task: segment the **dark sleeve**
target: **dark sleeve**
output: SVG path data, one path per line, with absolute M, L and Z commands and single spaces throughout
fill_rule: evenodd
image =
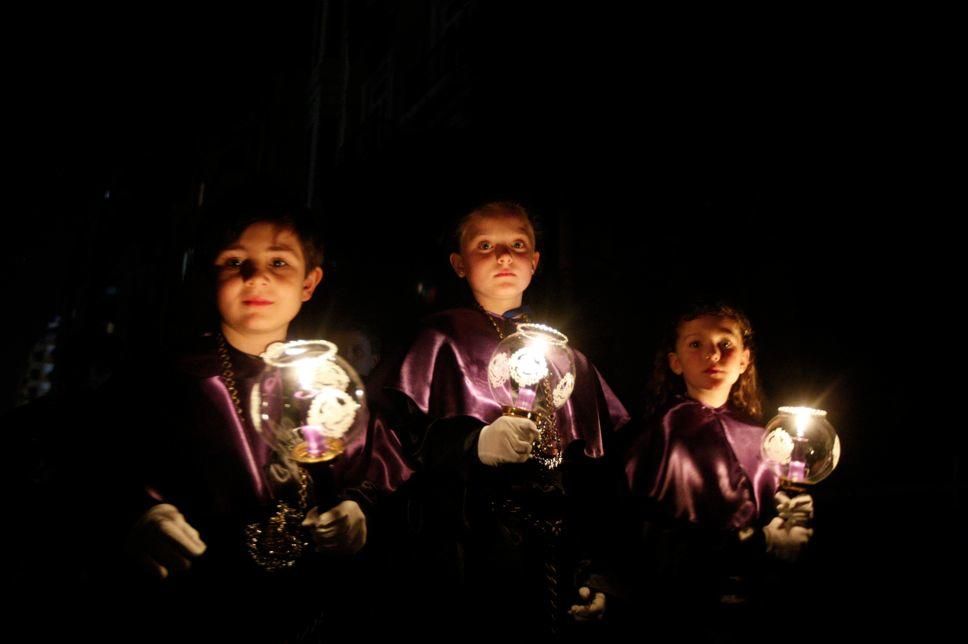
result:
M 366 450 L 340 478 L 338 499 L 356 501 L 368 516 L 374 511 L 381 513 L 380 507 L 395 504 L 390 498 L 399 488 L 405 497 L 417 494 L 415 486 L 422 488 L 441 485 L 450 491 L 467 479 L 470 469 L 479 464 L 476 454 L 477 440 L 483 423 L 476 419 L 463 416 L 445 419 L 432 419 L 404 394 L 393 390 L 384 390 L 371 397 L 371 411 Z
M 362 449 L 346 455 L 338 473 L 338 479 L 334 486 L 338 491 L 335 496 L 340 500 L 355 500 L 366 514 L 403 485 L 412 475 L 414 463 L 394 426 L 393 416 L 374 405 L 369 417 Z
M 477 457 L 477 442 L 484 423 L 470 416 L 456 416 L 449 418 L 433 418 L 422 412 L 414 402 L 400 392 L 390 392 L 391 406 L 380 411 L 398 437 L 404 451 L 420 470 L 436 473 L 460 474 L 465 479 L 469 469 L 480 463 Z
M 421 451 L 423 463 L 428 470 L 456 473 L 465 481 L 471 469 L 481 465 L 477 453 L 478 439 L 485 424 L 475 418 L 460 416 L 451 418 L 435 420 L 427 425 L 426 434 Z

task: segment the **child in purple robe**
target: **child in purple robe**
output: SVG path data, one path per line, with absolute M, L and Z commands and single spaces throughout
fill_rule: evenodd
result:
M 313 482 L 279 457 L 255 431 L 250 418 L 249 393 L 265 371 L 260 355 L 270 344 L 286 340 L 291 322 L 322 280 L 322 248 L 315 240 L 307 213 L 275 199 L 231 202 L 217 211 L 216 225 L 225 229 L 212 232 L 210 265 L 218 318 L 215 334 L 207 335 L 158 374 L 149 400 L 139 390 L 126 398 L 144 405 L 126 415 L 142 419 L 131 435 L 130 478 L 144 484 L 143 512 L 128 536 L 128 552 L 157 583 L 159 597 L 168 610 L 150 618 L 158 635 L 190 628 L 194 635 L 291 641 L 318 635 L 318 615 L 328 615 L 328 633 L 350 627 L 348 613 L 331 602 L 353 605 L 351 580 L 358 576 L 352 557 L 367 545 L 367 516 L 377 496 L 393 487 L 387 480 L 406 478 L 386 473 L 404 467 L 392 444 L 379 439 L 353 441 L 333 469 L 335 491 L 317 499 Z M 270 542 L 273 527 L 284 518 L 290 522 L 285 543 Z
M 487 364 L 500 341 L 516 331 L 516 324 L 530 320 L 522 300 L 541 259 L 529 213 L 514 202 L 494 202 L 474 210 L 459 223 L 450 262 L 457 276 L 466 280 L 473 298 L 468 305 L 429 317 L 401 360 L 393 362 L 380 379 L 390 424 L 407 446 L 418 471 L 411 483 L 411 528 L 415 533 L 421 592 L 433 610 L 430 626 L 447 632 L 456 624 L 483 633 L 544 637 L 559 633 L 560 626 L 577 621 L 600 619 L 605 610 L 605 594 L 574 561 L 587 553 L 584 531 L 595 532 L 590 518 L 607 486 L 596 487 L 595 481 L 604 460 L 603 437 L 628 421 L 625 410 L 587 357 L 576 351 L 575 389 L 569 401 L 558 411 L 543 443 L 556 444 L 563 461 L 555 470 L 547 470 L 531 456 L 539 431 L 532 420 L 502 415 L 501 405 L 490 396 Z
M 726 613 L 750 601 L 750 576 L 764 557 L 790 561 L 797 559 L 813 533 L 804 523 L 813 515 L 810 495 L 788 496 L 777 492 L 778 478 L 761 456 L 760 445 L 764 430 L 759 421 L 762 409 L 755 363 L 752 328 L 745 315 L 731 307 L 717 304 L 699 306 L 678 317 L 657 357 L 653 385 L 657 410 L 626 453 L 625 473 L 643 523 L 637 531 L 642 540 L 638 545 L 638 579 L 633 580 L 641 600 L 662 608 L 656 612 L 673 621 L 672 632 L 682 635 L 684 623 L 669 616 L 679 615 L 696 626 L 696 607 L 726 607 Z

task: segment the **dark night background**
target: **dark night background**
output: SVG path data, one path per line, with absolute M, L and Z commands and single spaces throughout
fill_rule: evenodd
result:
M 282 184 L 321 211 L 327 242 L 326 280 L 302 323 L 318 330 L 351 319 L 367 324 L 392 348 L 422 314 L 453 299 L 457 290 L 442 244 L 449 221 L 488 198 L 513 198 L 527 204 L 543 221 L 542 267 L 528 295 L 538 314 L 560 326 L 595 363 L 632 411 L 639 411 L 662 312 L 679 296 L 700 292 L 730 297 L 748 311 L 758 332 L 761 374 L 769 404 L 811 403 L 827 409 L 845 447 L 841 466 L 818 490 L 818 566 L 825 583 L 815 609 L 859 633 L 908 626 L 932 630 L 953 598 L 938 583 L 964 570 L 964 484 L 959 389 L 939 371 L 965 335 L 953 315 L 956 213 L 939 188 L 954 177 L 948 117 L 954 90 L 948 77 L 949 41 L 934 23 L 903 15 L 711 14 L 695 9 L 674 16 L 627 3 L 393 2 L 322 1 L 225 7 L 83 8 L 25 10 L 10 20 L 19 37 L 8 80 L 14 186 L 6 215 L 5 275 L 12 278 L 3 329 L 8 347 L 0 410 L 8 413 L 30 396 L 21 386 L 49 322 L 59 315 L 50 395 L 77 396 L 150 348 L 170 345 L 183 318 L 182 268 L 199 226 L 199 202 L 262 176 Z M 955 404 L 939 414 L 925 408 L 951 391 Z M 18 419 L 3 430 L 22 439 L 30 424 Z

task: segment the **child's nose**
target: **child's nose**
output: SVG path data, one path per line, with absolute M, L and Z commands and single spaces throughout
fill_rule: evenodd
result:
M 707 359 L 713 362 L 718 362 L 721 356 L 720 352 L 719 352 L 718 348 L 713 348 L 708 351 L 706 355 Z
M 497 257 L 499 261 L 504 260 L 508 260 L 512 257 L 509 246 L 499 245 L 497 248 Z
M 256 264 L 250 261 L 244 261 L 240 270 L 242 277 L 245 282 L 255 281 L 260 278 L 264 277 L 264 271 L 260 270 Z

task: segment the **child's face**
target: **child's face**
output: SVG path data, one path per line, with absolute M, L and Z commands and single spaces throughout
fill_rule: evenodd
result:
M 309 300 L 322 277 L 322 270 L 317 266 L 307 273 L 304 256 L 299 239 L 291 230 L 267 222 L 258 222 L 249 226 L 235 242 L 220 252 L 216 260 L 217 280 L 217 303 L 223 327 L 237 337 L 270 342 L 284 339 L 289 324 L 301 308 L 302 303 Z
M 450 260 L 453 268 L 459 277 L 466 277 L 476 300 L 485 308 L 496 313 L 501 313 L 520 306 L 523 294 L 530 282 L 539 260 L 540 254 L 534 250 L 534 232 L 526 218 L 514 215 L 482 215 L 474 217 L 468 222 L 461 239 L 461 253 L 451 253 Z
M 668 355 L 670 368 L 675 373 L 683 376 L 690 396 L 712 406 L 719 407 L 727 401 L 731 387 L 748 368 L 750 360 L 750 350 L 743 346 L 741 329 L 734 320 L 712 316 L 702 316 L 679 325 L 676 350 Z

